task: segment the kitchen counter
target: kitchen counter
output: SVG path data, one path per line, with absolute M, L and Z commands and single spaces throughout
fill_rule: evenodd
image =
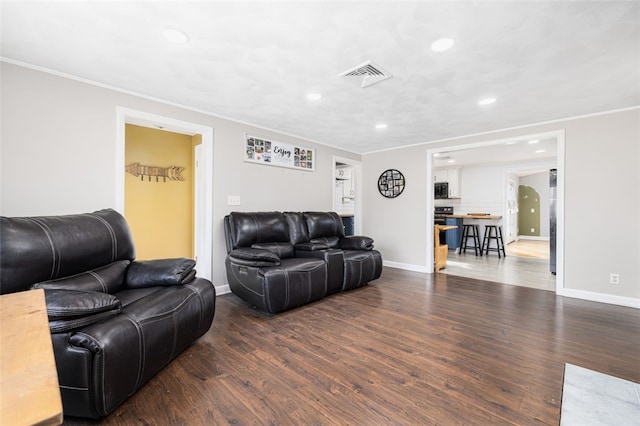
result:
M 446 215 L 436 214 L 435 213 L 434 218 L 447 218 L 470 219 L 475 219 L 494 220 L 498 220 L 502 219 L 502 215 L 481 215 L 459 214 L 450 214 Z

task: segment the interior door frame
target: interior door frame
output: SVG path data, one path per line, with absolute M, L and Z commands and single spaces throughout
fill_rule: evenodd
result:
M 427 224 L 433 224 L 434 219 L 433 154 L 438 153 L 470 149 L 503 144 L 514 141 L 520 141 L 526 139 L 542 139 L 555 138 L 557 142 L 556 146 L 557 190 L 557 209 L 556 216 L 557 220 L 556 261 L 556 294 L 562 294 L 564 290 L 564 231 L 565 219 L 564 215 L 565 155 L 565 129 L 529 134 L 524 134 L 508 138 L 456 145 L 451 145 L 427 149 L 426 166 L 427 181 L 426 202 L 426 216 Z M 426 252 L 427 258 L 426 273 L 434 273 L 434 226 L 426 226 Z
M 336 163 L 342 163 L 353 167 L 354 171 L 355 189 L 354 218 L 354 235 L 361 235 L 363 227 L 361 222 L 362 214 L 362 182 L 361 184 L 362 168 L 361 161 L 333 155 L 332 172 L 331 176 L 332 180 L 331 184 L 332 190 L 332 210 L 336 211 L 336 191 L 335 187 L 336 173 Z
M 203 163 L 198 166 L 203 168 L 200 173 L 195 174 L 194 215 L 194 251 L 197 262 L 198 276 L 211 280 L 213 275 L 212 265 L 213 255 L 213 128 L 137 110 L 121 107 L 116 107 L 117 127 L 116 131 L 115 180 L 115 209 L 124 215 L 125 201 L 125 181 L 124 177 L 125 159 L 125 124 L 133 124 L 146 127 L 191 135 L 199 134 L 202 138 L 201 159 Z

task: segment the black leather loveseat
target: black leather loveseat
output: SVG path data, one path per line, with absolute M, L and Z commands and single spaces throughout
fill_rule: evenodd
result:
M 171 259 L 137 262 L 135 258 L 133 242 L 125 219 L 113 210 L 108 209 L 86 214 L 40 217 L 0 218 L 0 293 L 8 293 L 36 288 L 44 288 L 64 411 L 65 415 L 96 418 L 107 415 L 148 381 L 173 359 L 211 327 L 215 308 L 215 289 L 210 281 L 195 277 L 194 262 L 188 259 Z
M 335 212 L 231 212 L 224 220 L 228 255 L 226 259 L 226 271 L 231 291 L 253 306 L 270 313 L 275 313 L 318 300 L 330 294 L 360 287 L 380 277 L 382 269 L 382 258 L 380 253 L 373 249 L 373 240 L 367 237 L 357 236 L 346 237 L 341 219 Z

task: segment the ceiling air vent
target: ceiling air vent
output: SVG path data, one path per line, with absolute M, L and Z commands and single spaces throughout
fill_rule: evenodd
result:
M 378 65 L 370 61 L 368 61 L 354 68 L 339 74 L 340 77 L 345 77 L 358 83 L 362 89 L 392 77 L 392 74 L 391 74 Z

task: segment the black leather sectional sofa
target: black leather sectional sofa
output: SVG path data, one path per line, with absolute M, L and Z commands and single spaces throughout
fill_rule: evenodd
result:
M 195 277 L 194 261 L 187 259 L 170 259 L 135 262 L 135 252 L 129 228 L 124 218 L 112 209 L 85 214 L 41 217 L 0 218 L 0 293 L 9 293 L 37 288 L 44 289 L 62 400 L 64 415 L 97 418 L 110 413 L 211 327 L 215 309 L 215 289 L 210 281 Z
M 380 253 L 373 249 L 373 239 L 361 236 L 345 236 L 341 219 L 335 212 L 232 212 L 224 219 L 227 249 L 226 270 L 231 291 L 254 307 L 269 313 L 276 313 L 312 302 L 331 294 L 360 287 L 380 277 L 382 270 L 382 258 Z

